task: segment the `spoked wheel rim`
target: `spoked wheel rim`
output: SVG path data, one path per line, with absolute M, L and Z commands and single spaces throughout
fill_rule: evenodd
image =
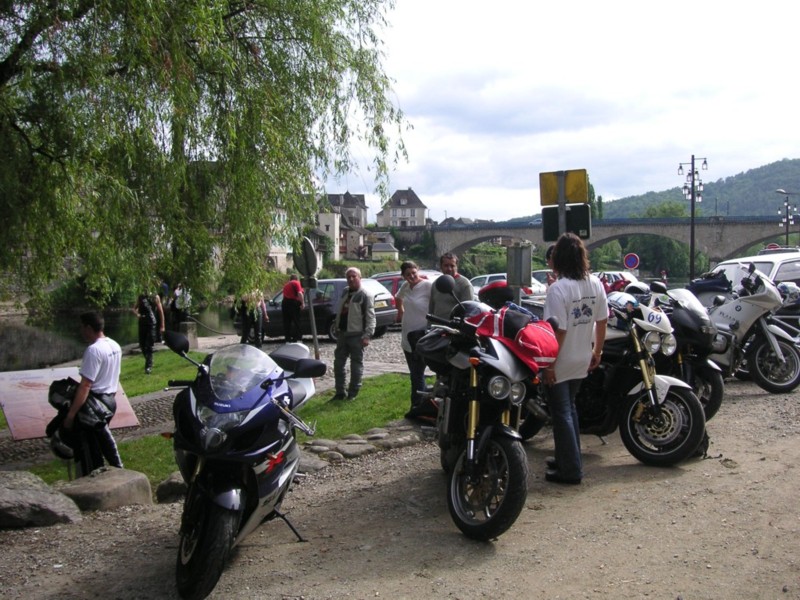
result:
M 484 523 L 494 515 L 504 499 L 508 483 L 509 470 L 507 458 L 499 447 L 493 446 L 486 454 L 474 477 L 469 476 L 465 471 L 466 453 L 462 453 L 456 466 L 455 470 L 457 474 L 453 477 L 452 492 L 459 500 L 455 504 L 455 508 L 464 521 L 476 524 Z
M 779 361 L 774 351 L 766 344 L 762 345 L 756 352 L 754 358 L 754 365 L 764 377 L 768 381 L 777 385 L 783 385 L 791 383 L 797 378 L 800 371 L 800 364 L 798 361 L 798 354 L 790 349 L 787 343 L 779 342 L 784 359 L 784 361 Z
M 642 407 L 639 400 L 633 400 L 625 411 L 624 417 L 620 423 L 620 434 L 627 449 L 636 458 L 646 464 L 662 466 L 671 465 L 690 457 L 698 447 L 705 433 L 705 419 L 702 404 L 691 390 L 682 388 L 672 388 L 654 411 L 649 407 Z
M 472 478 L 465 473 L 466 451 L 462 452 L 450 477 L 448 493 L 448 508 L 453 520 L 460 530 L 470 538 L 484 541 L 495 538 L 511 527 L 524 507 L 527 496 L 528 462 L 522 444 L 517 440 L 498 436 L 489 441 L 475 470 Z

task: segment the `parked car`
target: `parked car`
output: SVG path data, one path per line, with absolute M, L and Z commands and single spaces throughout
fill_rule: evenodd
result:
M 481 288 L 491 283 L 498 281 L 506 281 L 507 277 L 506 273 L 495 273 L 491 274 L 480 275 L 472 278 L 470 281 L 477 296 Z M 532 279 L 532 283 L 530 287 L 522 287 L 522 298 L 541 295 L 546 294 L 546 285 L 540 283 L 538 280 Z
M 734 286 L 738 285 L 742 277 L 739 265 L 745 265 L 745 267 L 751 263 L 755 264 L 756 269 L 768 276 L 776 284 L 783 282 L 791 282 L 800 285 L 800 251 L 789 249 L 777 249 L 763 254 L 726 260 L 719 263 L 712 272 L 724 271 L 727 278 Z
M 540 270 L 536 270 L 532 271 L 532 280 L 537 281 L 547 288 L 547 279 L 548 275 L 553 275 L 553 271 L 550 269 L 542 269 Z
M 318 335 L 327 335 L 331 341 L 336 341 L 335 322 L 335 312 L 339 301 L 347 287 L 347 279 L 322 279 L 317 281 L 317 287 L 306 291 L 313 299 L 314 318 Z M 378 281 L 367 278 L 361 278 L 362 287 L 373 294 L 376 318 L 375 338 L 385 334 L 389 326 L 395 323 L 397 312 L 394 298 Z M 266 304 L 269 321 L 265 326 L 265 337 L 284 337 L 284 329 L 281 305 L 283 296 L 281 291 Z M 311 335 L 311 321 L 308 300 L 305 307 L 301 312 L 300 321 L 302 335 Z
M 374 279 L 381 283 L 393 297 L 396 296 L 404 280 L 399 270 L 398 271 L 390 272 L 379 273 L 371 276 L 370 279 Z M 432 281 L 442 274 L 441 271 L 421 269 L 418 272 L 421 278 L 430 280 Z
M 615 291 L 622 291 L 630 284 L 639 282 L 638 278 L 632 273 L 628 271 L 606 271 L 602 272 L 597 272 L 593 273 L 605 284 L 606 292 Z

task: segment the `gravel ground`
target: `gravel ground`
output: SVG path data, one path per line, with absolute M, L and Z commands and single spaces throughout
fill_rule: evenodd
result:
M 493 598 L 600 599 L 636 598 L 679 599 L 800 599 L 800 565 L 797 555 L 800 515 L 797 509 L 797 466 L 800 462 L 800 393 L 768 394 L 751 383 L 728 380 L 722 409 L 708 425 L 711 444 L 708 456 L 670 468 L 645 467 L 629 456 L 616 433 L 606 437 L 581 436 L 587 475 L 580 486 L 561 486 L 544 482 L 544 458 L 552 453 L 552 435 L 546 430 L 525 445 L 531 470 L 526 507 L 510 531 L 490 543 L 476 543 L 462 536 L 450 519 L 446 503 L 447 481 L 440 468 L 438 448 L 431 442 L 348 460 L 298 480 L 282 509 L 307 541 L 301 544 L 279 520 L 263 524 L 235 550 L 210 599 L 288 599 L 447 598 L 466 600 Z M 174 575 L 181 504 L 130 507 L 86 515 L 82 523 L 30 530 L 0 531 L 0 589 L 8 600 L 34 598 L 67 600 L 100 597 L 121 600 L 176 598 Z M 367 361 L 382 365 L 403 357 L 391 334 L 371 347 Z M 332 344 L 322 344 L 321 357 L 331 356 Z
M 607 437 L 581 436 L 587 475 L 580 486 L 561 486 L 544 482 L 544 458 L 552 452 L 552 436 L 544 431 L 525 446 L 531 470 L 526 507 L 513 527 L 493 543 L 475 543 L 462 536 L 450 520 L 446 500 L 447 480 L 441 472 L 436 444 L 426 443 L 349 460 L 301 479 L 282 506 L 307 541 L 301 544 L 279 520 L 265 523 L 236 549 L 211 599 L 287 599 L 448 598 L 464 600 L 495 598 L 598 599 L 639 598 L 700 600 L 705 599 L 800 599 L 800 564 L 796 555 L 800 518 L 797 508 L 797 466 L 800 462 L 800 394 L 769 395 L 748 382 L 728 381 L 722 409 L 708 425 L 711 446 L 708 458 L 688 461 L 671 469 L 642 466 L 628 454 L 616 433 Z M 30 530 L 0 531 L 0 584 L 4 598 L 79 599 L 97 597 L 125 600 L 176 597 L 174 575 L 181 505 L 133 506 L 86 516 L 82 523 Z

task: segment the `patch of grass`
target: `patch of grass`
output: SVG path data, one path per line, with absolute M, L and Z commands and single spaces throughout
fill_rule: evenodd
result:
M 337 439 L 350 433 L 362 434 L 372 428 L 382 426 L 389 422 L 400 418 L 407 412 L 410 405 L 410 381 L 408 375 L 392 374 L 385 374 L 365 379 L 358 397 L 352 401 L 329 401 L 335 392 L 331 391 L 313 397 L 298 413 L 304 421 L 310 424 L 316 421 L 317 429 L 315 437 Z M 303 440 L 307 437 L 300 433 L 298 439 Z
M 337 439 L 352 433 L 362 434 L 370 429 L 383 426 L 387 423 L 402 417 L 409 408 L 410 384 L 408 376 L 399 374 L 386 374 L 365 379 L 361 392 L 354 401 L 330 401 L 333 391 L 315 396 L 297 413 L 308 424 L 316 422 L 317 429 L 315 438 Z M 148 477 L 154 492 L 157 485 L 177 469 L 170 441 L 159 435 L 154 435 L 118 444 L 121 456 L 126 468 L 144 473 Z M 29 469 L 50 484 L 68 478 L 65 464 L 59 460 L 53 460 L 45 464 Z M 298 442 L 302 444 L 308 437 L 298 431 Z M 185 378 L 191 378 L 194 374 L 193 369 Z M 168 378 L 179 378 L 178 374 L 171 374 Z
M 140 354 L 123 357 L 121 367 L 120 382 L 126 394 L 130 398 L 154 392 L 164 388 L 170 379 L 194 379 L 198 369 L 187 361 L 171 351 L 155 351 L 153 368 L 150 375 L 144 373 L 144 357 Z M 201 352 L 189 352 L 189 356 L 199 362 L 207 355 Z

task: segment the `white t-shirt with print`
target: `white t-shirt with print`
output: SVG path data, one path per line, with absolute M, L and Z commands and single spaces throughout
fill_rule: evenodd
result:
M 85 350 L 79 372 L 81 376 L 92 381 L 91 391 L 100 394 L 109 393 L 115 393 L 118 387 L 121 365 L 122 352 L 120 346 L 113 339 L 106 337 L 99 338 Z
M 586 378 L 591 358 L 595 322 L 607 320 L 608 316 L 607 297 L 601 281 L 594 274 L 585 279 L 579 280 L 560 278 L 549 287 L 546 297 L 544 311 L 544 318 L 557 317 L 559 322 L 559 329 L 567 331 L 555 364 L 555 374 L 556 382 Z

